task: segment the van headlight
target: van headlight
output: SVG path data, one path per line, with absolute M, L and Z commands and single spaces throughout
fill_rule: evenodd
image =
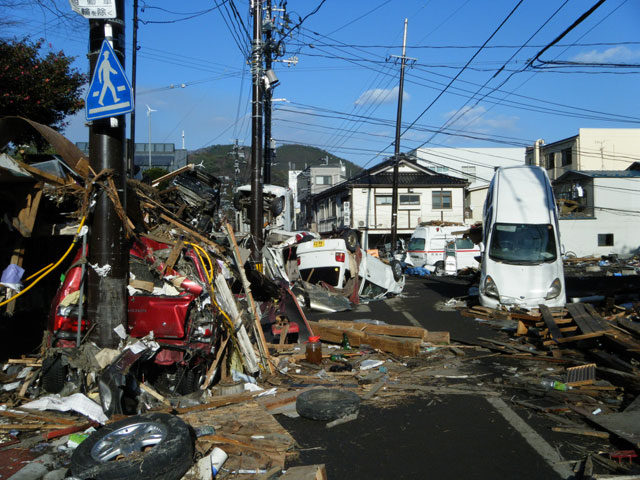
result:
M 494 297 L 499 299 L 499 292 L 497 286 L 491 277 L 491 276 L 487 275 L 485 278 L 484 285 L 484 292 L 487 296 Z
M 559 296 L 562 290 L 562 286 L 561 282 L 559 278 L 556 278 L 551 284 L 549 288 L 545 297 L 546 300 L 550 300 L 555 298 Z

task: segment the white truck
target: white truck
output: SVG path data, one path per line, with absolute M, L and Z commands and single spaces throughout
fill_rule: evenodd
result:
M 475 257 L 480 257 L 480 248 L 467 238 L 463 238 L 462 234 L 458 233 L 467 229 L 464 225 L 445 226 L 433 225 L 420 225 L 414 230 L 407 247 L 408 259 L 415 267 L 433 267 L 436 273 L 440 274 L 445 272 L 446 252 L 446 246 L 454 241 L 455 246 L 455 270 L 461 270 L 469 267 L 478 268 L 479 264 Z

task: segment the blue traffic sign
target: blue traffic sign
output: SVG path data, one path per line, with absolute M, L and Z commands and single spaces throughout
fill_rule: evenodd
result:
M 132 89 L 122 66 L 108 41 L 104 39 L 85 101 L 86 105 L 86 120 L 93 120 L 121 115 L 132 112 L 134 108 L 134 102 Z

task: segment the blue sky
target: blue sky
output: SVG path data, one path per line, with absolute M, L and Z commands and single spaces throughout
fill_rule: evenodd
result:
M 371 166 L 393 153 L 399 67 L 391 56 L 401 54 L 404 19 L 408 19 L 407 56 L 415 59 L 406 70 L 404 93 L 401 152 L 421 146 L 486 147 L 531 145 L 538 137 L 550 142 L 578 134 L 578 128 L 640 128 L 639 74 L 640 65 L 640 2 L 633 0 L 608 0 L 539 58 L 547 63 L 526 67 L 529 61 L 574 23 L 597 0 L 490 0 L 289 0 L 286 10 L 294 23 L 309 15 L 285 41 L 285 55 L 273 66 L 280 81 L 275 91 L 273 136 L 277 144 L 300 143 L 320 147 L 360 165 Z M 248 0 L 233 0 L 239 16 L 235 17 L 229 1 L 201 0 L 140 2 L 136 142 L 148 141 L 147 105 L 158 111 L 151 113 L 151 141 L 181 144 L 183 130 L 187 149 L 232 143 L 236 137 L 244 146 L 250 143 L 251 79 L 245 53 L 250 43 L 238 17 L 250 34 L 252 27 Z M 61 21 L 46 10 L 24 7 L 3 13 L 19 22 L 2 36 L 42 38 L 53 48 L 77 57 L 76 67 L 87 72 L 88 21 L 78 16 L 75 22 Z M 84 113 L 73 118 L 65 134 L 73 141 L 87 141 Z M 130 73 L 132 0 L 126 0 L 127 46 L 126 70 Z M 58 0 L 58 9 L 73 15 L 67 1 Z

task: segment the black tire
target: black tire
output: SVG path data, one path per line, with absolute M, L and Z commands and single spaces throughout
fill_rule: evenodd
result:
M 43 360 L 42 371 L 42 385 L 45 391 L 52 393 L 59 393 L 64 387 L 68 371 L 68 367 L 62 363 L 60 356 L 49 356 Z
M 349 229 L 342 233 L 342 237 L 345 242 L 347 250 L 352 253 L 355 252 L 359 243 L 358 237 L 358 233 L 354 230 Z
M 396 282 L 400 281 L 403 275 L 403 271 L 401 263 L 397 260 L 392 260 L 390 263 L 391 269 L 392 267 L 393 277 Z
M 153 413 L 126 418 L 103 427 L 84 440 L 73 453 L 71 458 L 70 469 L 73 476 L 81 479 L 112 480 L 131 478 L 138 480 L 180 480 L 189 469 L 193 460 L 193 441 L 188 425 L 178 417 L 163 413 Z
M 435 272 L 433 272 L 437 275 L 443 275 L 444 273 L 444 263 L 443 261 L 439 261 L 435 263 Z
M 276 216 L 280 215 L 284 210 L 285 206 L 285 198 L 283 197 L 279 197 L 274 200 L 273 200 L 271 204 L 270 209 L 273 215 Z
M 343 417 L 358 412 L 360 403 L 360 398 L 353 392 L 345 390 L 329 389 L 315 389 L 304 392 L 298 396 L 296 403 L 296 410 L 300 416 L 314 420 L 325 421 L 329 421 Z
M 180 370 L 177 374 L 178 382 L 176 389 L 178 393 L 182 395 L 186 395 L 191 393 L 199 389 L 202 369 L 198 367 L 194 368 L 188 368 L 184 367 L 186 368 Z

